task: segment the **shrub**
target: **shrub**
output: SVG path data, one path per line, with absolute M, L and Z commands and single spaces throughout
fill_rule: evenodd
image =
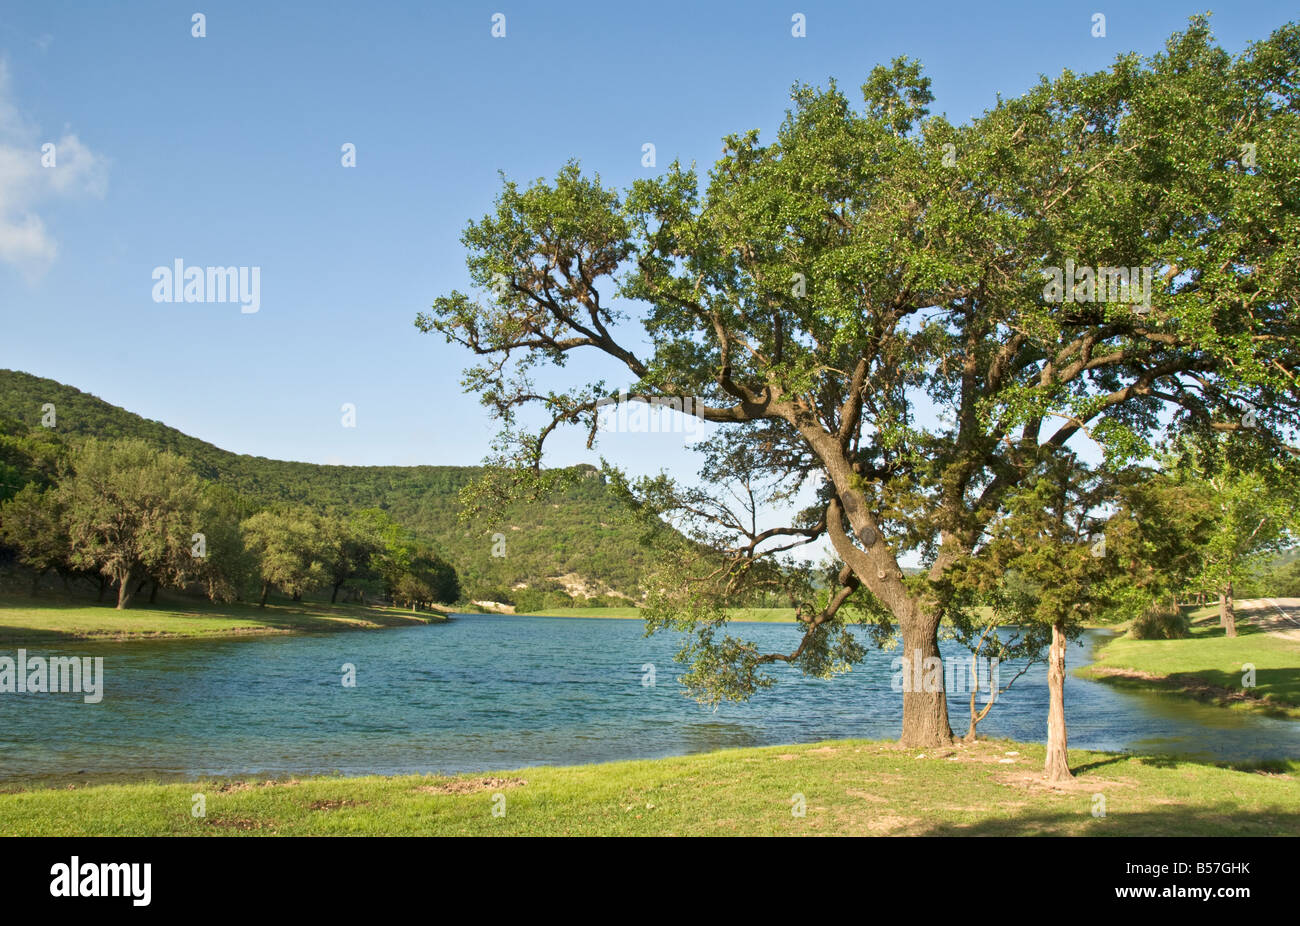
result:
M 1159 639 L 1178 639 L 1190 636 L 1190 620 L 1182 611 L 1152 606 L 1133 620 L 1128 634 L 1136 639 L 1146 640 Z

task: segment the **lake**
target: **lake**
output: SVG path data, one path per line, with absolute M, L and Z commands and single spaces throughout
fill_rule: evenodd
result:
M 771 670 L 778 683 L 745 703 L 705 708 L 682 693 L 672 636 L 644 637 L 641 621 L 459 614 L 450 622 L 407 629 L 201 642 L 186 640 L 28 648 L 30 654 L 104 657 L 104 695 L 97 705 L 72 694 L 0 694 L 0 781 L 34 781 L 257 775 L 451 773 L 668 756 L 716 749 L 853 737 L 896 739 L 900 731 L 901 695 L 890 689 L 892 652 L 874 652 L 850 673 L 831 680 L 808 679 L 782 665 Z M 1083 749 L 1170 753 L 1221 760 L 1300 758 L 1300 723 L 1207 706 L 1170 696 L 1127 693 L 1070 675 L 1066 688 L 1070 746 Z M 1038 665 L 1001 698 L 980 728 L 981 735 L 1037 742 L 1046 736 L 1046 670 Z M 732 633 L 789 651 L 799 635 L 793 624 L 736 624 Z M 951 725 L 960 736 L 967 728 L 967 698 L 959 695 L 950 700 Z M 1092 633 L 1069 649 L 1069 666 L 1085 665 L 1098 634 Z M 356 666 L 356 687 L 341 684 L 345 662 Z M 655 665 L 656 685 L 643 686 L 643 665 Z

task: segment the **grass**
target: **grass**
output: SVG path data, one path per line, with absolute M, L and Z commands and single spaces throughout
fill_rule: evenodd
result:
M 731 750 L 682 757 L 570 767 L 546 767 L 452 778 L 425 776 L 297 779 L 280 781 L 122 784 L 0 793 L 0 835 L 846 835 L 855 834 L 992 835 L 1300 835 L 1299 763 L 1279 763 L 1267 771 L 1234 769 L 1171 759 L 1072 752 L 1075 780 L 1053 788 L 1040 781 L 1043 746 L 992 740 L 919 753 L 891 743 L 851 740 L 804 745 Z M 204 794 L 204 816 L 194 817 L 195 794 Z M 1104 795 L 1105 816 L 1094 816 L 1098 795 Z M 805 800 L 805 816 L 794 815 L 798 794 Z
M 441 615 L 376 607 L 308 602 L 269 603 L 265 609 L 246 603 L 217 604 L 204 601 L 163 602 L 153 605 L 141 602 L 119 612 L 110 604 L 88 604 L 81 600 L 61 598 L 46 593 L 39 597 L 0 595 L 0 644 L 27 643 L 55 644 L 75 640 L 123 640 L 173 638 L 205 638 L 231 635 L 329 631 L 414 626 L 443 619 Z
M 1228 639 L 1219 625 L 1216 607 L 1189 609 L 1192 625 L 1190 638 L 1170 640 L 1139 640 L 1126 636 L 1116 637 L 1099 649 L 1095 662 L 1079 674 L 1131 689 L 1171 692 L 1219 705 L 1300 719 L 1300 644 L 1272 635 L 1249 623 L 1238 620 L 1238 637 Z M 1244 664 L 1254 664 L 1256 671 L 1255 688 L 1243 687 Z
M 523 616 L 569 617 L 623 619 L 640 619 L 641 609 L 634 606 L 605 606 L 603 607 L 566 607 L 527 613 Z M 794 608 L 745 608 L 731 610 L 731 620 L 742 622 L 794 622 Z

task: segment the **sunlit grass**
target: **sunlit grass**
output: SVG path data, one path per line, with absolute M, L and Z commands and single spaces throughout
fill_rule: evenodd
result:
M 1239 619 L 1237 638 L 1227 638 L 1218 623 L 1216 607 L 1191 609 L 1192 633 L 1189 638 L 1169 640 L 1138 640 L 1124 635 L 1111 640 L 1098 651 L 1096 661 L 1080 674 L 1129 688 L 1175 692 L 1222 705 L 1300 718 L 1300 644 L 1277 636 Z M 1247 665 L 1254 666 L 1254 687 L 1246 687 Z
M 142 601 L 118 612 L 112 603 L 88 604 L 81 600 L 61 599 L 48 594 L 41 597 L 0 595 L 0 643 L 38 642 L 43 643 L 86 639 L 125 640 L 167 637 L 205 637 L 240 634 L 343 630 L 417 625 L 442 619 L 441 615 L 351 604 L 270 602 L 265 609 L 249 603 L 218 604 L 205 601 L 169 601 L 151 605 Z
M 1243 771 L 1175 759 L 1071 752 L 1076 780 L 1056 789 L 1040 782 L 1043 746 L 995 740 L 929 751 L 906 750 L 891 742 L 835 741 L 817 744 L 731 750 L 682 757 L 570 767 L 545 767 L 454 778 L 423 777 L 314 778 L 276 782 L 228 782 L 111 785 L 0 794 L 0 835 L 823 835 L 874 834 L 1009 835 L 1300 835 L 1300 790 L 1295 779 L 1298 763 L 1277 763 L 1268 771 Z M 203 795 L 204 817 L 193 816 L 197 794 Z

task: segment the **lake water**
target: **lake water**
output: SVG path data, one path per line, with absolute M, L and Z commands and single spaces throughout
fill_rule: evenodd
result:
M 682 693 L 672 636 L 644 637 L 641 621 L 460 615 L 450 622 L 406 629 L 202 642 L 179 640 L 29 649 L 30 655 L 104 656 L 104 696 L 97 705 L 71 694 L 0 694 L 0 780 L 84 780 L 242 775 L 450 773 L 667 756 L 717 749 L 853 737 L 895 739 L 900 731 L 901 695 L 890 690 L 892 653 L 874 652 L 850 673 L 831 680 L 808 679 L 782 665 L 771 670 L 779 682 L 747 703 L 705 708 Z M 1160 695 L 1136 695 L 1070 676 L 1065 687 L 1071 748 L 1172 753 L 1211 759 L 1300 758 L 1300 725 Z M 1045 671 L 1040 665 L 1018 681 L 980 726 L 981 735 L 1043 741 L 1046 721 Z M 733 624 L 733 632 L 768 647 L 793 648 L 799 631 L 791 624 Z M 954 732 L 966 732 L 967 698 L 954 697 L 949 705 Z M 1087 664 L 1094 635 L 1069 648 L 1068 665 Z M 356 666 L 356 687 L 341 684 L 343 663 Z M 656 666 L 656 686 L 642 685 L 645 663 Z

